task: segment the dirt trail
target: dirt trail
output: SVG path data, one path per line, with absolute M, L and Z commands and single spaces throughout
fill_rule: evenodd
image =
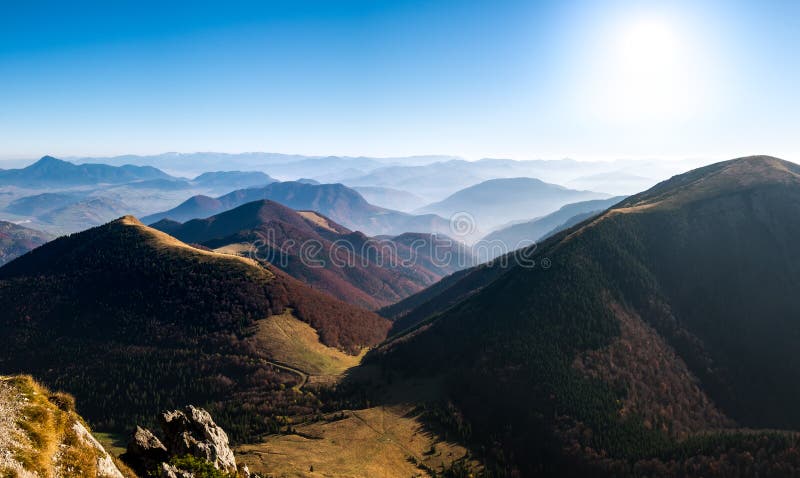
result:
M 301 382 L 293 387 L 294 390 L 301 391 L 303 387 L 307 384 L 309 380 L 310 374 L 294 367 L 290 365 L 270 360 L 262 359 L 261 361 L 266 364 L 270 365 L 274 367 L 297 375 L 301 377 Z

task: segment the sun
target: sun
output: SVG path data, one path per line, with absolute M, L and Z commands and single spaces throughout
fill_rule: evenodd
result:
M 632 75 L 632 79 L 641 80 L 656 80 L 661 77 L 672 75 L 678 63 L 681 46 L 676 34 L 671 25 L 662 20 L 647 19 L 638 21 L 623 31 L 619 38 L 618 53 L 623 73 Z
M 678 27 L 667 19 L 655 16 L 632 19 L 618 26 L 615 30 L 611 44 L 606 56 L 600 96 L 604 109 L 609 116 L 621 119 L 635 119 L 672 118 L 689 112 L 692 106 L 691 85 L 692 70 L 688 60 L 690 56 L 686 42 Z

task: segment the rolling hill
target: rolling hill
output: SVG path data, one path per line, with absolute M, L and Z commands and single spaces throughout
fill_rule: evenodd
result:
M 367 358 L 393 377 L 441 377 L 448 403 L 436 416 L 476 450 L 484 450 L 490 468 L 517 476 L 775 476 L 798 474 L 797 435 L 751 429 L 800 429 L 800 355 L 796 346 L 800 305 L 800 260 L 793 245 L 800 232 L 800 166 L 771 157 L 755 156 L 719 163 L 679 175 L 625 200 L 598 216 L 552 236 L 522 261 L 508 257 L 458 274 L 410 300 L 420 312 L 416 321 Z M 399 319 L 415 314 L 400 310 Z
M 150 224 L 166 219 L 182 222 L 197 218 L 206 218 L 249 202 L 265 199 L 274 201 L 296 210 L 312 210 L 324 215 L 350 229 L 359 230 L 369 235 L 396 235 L 408 232 L 426 232 L 446 234 L 450 232 L 450 225 L 448 221 L 434 214 L 412 215 L 375 206 L 369 203 L 357 192 L 341 184 L 308 184 L 290 181 L 273 183 L 261 188 L 240 189 L 216 198 L 205 196 L 194 196 L 171 210 L 144 217 L 143 222 Z
M 28 228 L 12 223 L 4 221 L 0 221 L 0 266 L 47 242 L 52 237 L 43 232 Z
M 205 219 L 195 219 L 182 224 L 168 220 L 159 221 L 152 226 L 185 241 L 224 251 L 236 251 L 265 260 L 296 278 L 345 301 L 367 308 L 376 308 L 390 304 L 421 290 L 449 273 L 474 264 L 467 248 L 444 237 L 438 238 L 429 234 L 407 234 L 396 238 L 374 239 L 352 231 L 315 212 L 294 210 L 269 200 L 258 200 Z
M 252 260 L 193 248 L 128 216 L 89 230 L 56 239 L 0 268 L 0 325 L 4 332 L 4 346 L 0 352 L 0 373 L 32 373 L 48 385 L 75 394 L 80 411 L 98 429 L 123 431 L 135 424 L 149 423 L 154 411 L 191 403 L 208 407 L 236 440 L 279 428 L 278 415 L 311 415 L 321 405 L 315 395 L 297 392 L 295 386 L 308 378 L 287 364 L 276 364 L 267 346 L 285 342 L 285 338 L 270 334 L 263 321 L 273 315 L 286 315 L 313 330 L 317 347 L 304 350 L 307 355 L 320 355 L 319 349 L 353 356 L 383 340 L 390 325 L 387 320 L 323 294 L 273 268 L 263 267 Z
M 606 198 L 610 195 L 595 192 L 571 190 L 554 184 L 550 184 L 534 178 L 509 178 L 488 180 L 456 192 L 439 202 L 427 205 L 417 210 L 416 213 L 432 213 L 448 218 L 458 213 L 466 212 L 474 217 L 476 228 L 487 231 L 508 222 L 528 219 L 551 213 L 567 204 L 585 200 Z

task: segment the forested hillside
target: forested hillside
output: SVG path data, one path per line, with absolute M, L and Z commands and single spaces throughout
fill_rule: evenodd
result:
M 516 476 L 546 475 L 561 476 L 789 476 L 799 472 L 796 435 L 746 432 L 737 427 L 799 429 L 800 420 L 796 403 L 800 393 L 800 354 L 795 346 L 800 314 L 800 259 L 794 252 L 792 239 L 800 235 L 800 167 L 771 157 L 751 157 L 717 164 L 675 177 L 625 201 L 598 217 L 556 235 L 535 250 L 536 267 L 514 265 L 492 274 L 499 264 L 478 268 L 424 301 L 426 323 L 395 338 L 369 357 L 392 376 L 441 377 L 453 408 L 440 416 L 487 457 L 493 469 Z
M 320 404 L 314 396 L 291 389 L 299 378 L 269 363 L 255 335 L 258 321 L 291 308 L 296 316 L 316 329 L 323 344 L 356 355 L 363 347 L 375 345 L 384 338 L 389 325 L 385 319 L 322 294 L 276 270 L 271 271 L 250 260 L 195 249 L 163 233 L 144 226 L 133 217 L 125 217 L 112 223 L 55 240 L 0 269 L 0 324 L 5 332 L 0 358 L 1 373 L 29 372 L 49 385 L 73 393 L 83 414 L 98 428 L 125 430 L 135 423 L 147 423 L 154 411 L 193 403 L 210 407 L 236 440 L 278 427 L 275 416 L 311 414 Z

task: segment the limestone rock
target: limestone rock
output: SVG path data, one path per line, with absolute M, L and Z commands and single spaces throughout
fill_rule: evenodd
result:
M 237 468 L 233 452 L 229 446 L 228 438 L 223 429 L 217 426 L 208 412 L 190 405 L 184 409 L 161 413 L 159 420 L 163 432 L 165 444 L 172 456 L 191 455 L 209 461 L 218 469 L 228 472 L 236 472 Z
M 122 474 L 116 466 L 111 457 L 103 447 L 85 427 L 81 422 L 75 421 L 72 427 L 73 431 L 83 445 L 93 448 L 97 456 L 97 476 L 103 478 L 123 478 Z
M 151 469 L 162 462 L 168 461 L 169 455 L 167 449 L 163 444 L 150 430 L 137 426 L 128 444 L 124 459 L 129 465 L 140 473 L 144 473 L 146 470 Z

